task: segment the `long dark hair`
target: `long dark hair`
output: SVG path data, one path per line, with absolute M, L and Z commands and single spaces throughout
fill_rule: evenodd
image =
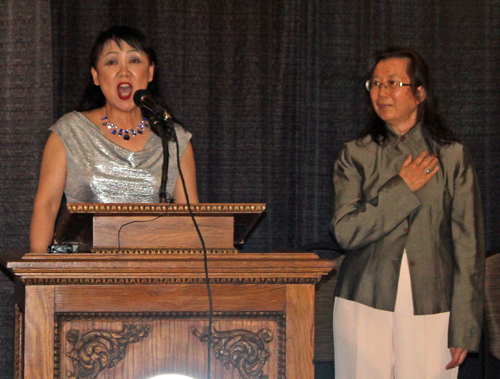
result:
M 458 140 L 452 131 L 448 129 L 438 111 L 438 100 L 434 91 L 434 85 L 429 67 L 423 58 L 414 49 L 395 47 L 391 47 L 374 53 L 370 62 L 368 79 L 372 79 L 375 68 L 380 61 L 392 58 L 399 58 L 408 59 L 407 73 L 413 86 L 410 87 L 414 97 L 418 98 L 418 87 L 422 86 L 425 90 L 426 96 L 424 100 L 420 102 L 417 108 L 417 122 L 421 122 L 423 136 L 432 150 L 431 140 L 439 146 L 444 146 L 449 144 Z M 373 141 L 381 145 L 386 143 L 388 136 L 388 131 L 383 120 L 377 115 L 371 103 L 370 95 L 368 93 L 368 98 L 370 113 L 368 124 L 359 137 L 360 140 L 369 135 L 371 136 Z
M 148 85 L 148 91 L 158 100 L 160 96 L 158 84 L 159 72 L 157 65 L 157 60 L 155 51 L 148 37 L 138 29 L 128 26 L 113 26 L 100 34 L 97 38 L 90 52 L 89 71 L 88 83 L 84 92 L 82 99 L 76 109 L 79 111 L 87 111 L 105 106 L 106 100 L 99 86 L 95 86 L 90 70 L 92 67 L 97 70 L 97 62 L 106 44 L 111 41 L 115 41 L 119 47 L 124 42 L 136 49 L 145 53 L 150 64 L 155 64 L 155 72 L 152 80 Z

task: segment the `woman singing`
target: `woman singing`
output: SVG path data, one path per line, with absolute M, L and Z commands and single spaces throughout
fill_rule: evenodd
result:
M 162 175 L 163 154 L 162 141 L 151 129 L 148 121 L 133 100 L 134 93 L 140 89 L 148 89 L 155 94 L 155 71 L 157 67 L 156 55 L 147 37 L 137 29 L 124 26 L 115 26 L 100 34 L 91 51 L 89 83 L 80 110 L 66 114 L 53 125 L 44 152 L 41 167 L 39 184 L 32 217 L 30 239 L 32 253 L 45 253 L 53 238 L 54 225 L 63 194 L 69 203 L 159 203 L 159 189 Z M 191 134 L 178 125 L 174 125 L 179 145 L 180 164 L 190 202 L 198 202 L 194 156 L 190 140 Z M 169 142 L 169 166 L 166 192 L 177 202 L 185 204 L 186 198 L 182 182 L 178 176 L 176 143 Z

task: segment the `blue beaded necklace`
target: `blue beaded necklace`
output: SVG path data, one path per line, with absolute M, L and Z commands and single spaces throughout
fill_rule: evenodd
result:
M 103 108 L 104 117 L 101 118 L 103 127 L 105 126 L 109 129 L 111 134 L 116 135 L 123 137 L 124 140 L 128 141 L 130 138 L 130 133 L 134 138 L 138 134 L 142 134 L 145 128 L 149 128 L 149 125 L 146 118 L 143 118 L 137 129 L 133 128 L 129 129 L 124 129 L 120 128 L 113 123 L 109 121 L 108 117 L 107 117 L 105 112 L 105 108 Z

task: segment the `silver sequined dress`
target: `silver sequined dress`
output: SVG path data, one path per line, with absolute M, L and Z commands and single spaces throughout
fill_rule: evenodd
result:
M 67 203 L 155 203 L 160 202 L 158 193 L 160 184 L 163 159 L 163 152 L 161 139 L 152 132 L 144 149 L 138 152 L 132 152 L 115 144 L 107 138 L 98 127 L 82 114 L 76 111 L 67 114 L 60 118 L 50 129 L 60 137 L 66 149 L 67 171 L 65 190 Z M 169 142 L 169 165 L 167 187 L 167 192 L 172 195 L 178 176 L 176 147 L 174 142 Z M 182 161 L 182 156 L 191 138 L 191 134 L 176 124 L 176 131 L 179 143 L 179 155 Z

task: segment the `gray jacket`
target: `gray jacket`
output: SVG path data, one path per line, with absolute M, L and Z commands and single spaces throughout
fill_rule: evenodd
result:
M 442 147 L 433 144 L 433 151 L 439 154 L 439 171 L 429 182 L 413 193 L 398 174 L 403 163 L 409 155 L 416 157 L 429 148 L 418 124 L 403 137 L 398 136 L 391 131 L 387 145 L 380 146 L 367 137 L 362 141 L 353 141 L 344 145 L 334 168 L 335 205 L 331 228 L 339 244 L 348 251 L 341 267 L 336 289 L 336 296 L 355 301 L 381 310 L 394 311 L 402 255 L 405 249 L 408 256 L 415 314 L 424 315 L 450 311 L 449 347 L 456 347 L 474 351 L 478 350 L 481 333 L 484 295 L 484 273 L 485 257 L 483 216 L 479 189 L 476 174 L 470 157 L 462 145 L 457 143 Z

